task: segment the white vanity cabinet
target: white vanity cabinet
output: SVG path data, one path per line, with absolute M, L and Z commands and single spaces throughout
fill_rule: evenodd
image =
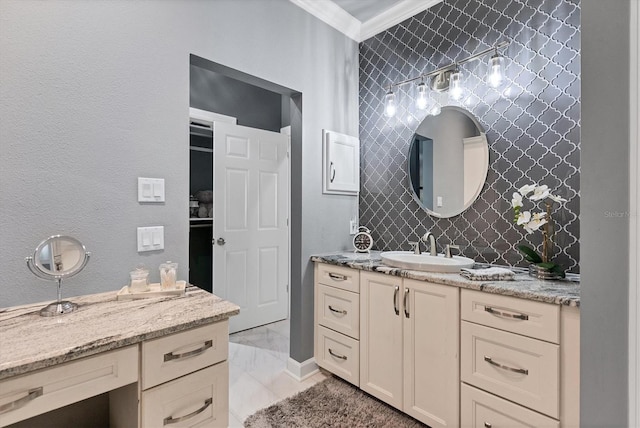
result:
M 316 361 L 319 366 L 358 385 L 364 391 L 432 427 L 468 427 L 487 428 L 510 427 L 579 427 L 579 330 L 579 308 L 475 290 L 317 262 L 315 267 Z M 359 310 L 359 325 L 350 317 Z M 353 301 L 358 296 L 359 306 Z M 330 308 L 347 313 L 337 313 Z
M 361 360 L 360 373 L 361 389 L 397 408 L 432 427 L 458 427 L 459 383 L 458 339 L 459 335 L 459 290 L 454 287 L 406 279 L 377 273 L 363 272 L 361 276 L 360 294 L 361 318 Z
M 485 427 L 490 426 L 523 426 L 568 427 L 579 426 L 579 314 L 577 308 L 573 308 L 463 289 L 461 293 L 461 397 L 461 426 Z
M 183 297 L 116 301 L 116 291 L 73 298 L 81 310 L 55 318 L 39 316 L 31 304 L 0 311 L 0 335 L 3 345 L 0 349 L 0 426 L 67 428 L 72 420 L 75 426 L 109 426 L 113 428 L 153 428 L 167 426 L 194 427 L 228 427 L 228 318 L 240 311 L 236 305 L 193 287 Z M 30 341 L 24 346 L 26 336 Z
M 226 361 L 228 353 L 228 322 L 224 321 L 142 343 L 141 407 L 141 427 L 155 427 L 168 425 L 179 422 L 183 427 L 226 427 L 228 423 L 228 365 Z
M 359 271 L 352 269 L 324 264 L 315 264 L 315 285 L 314 336 L 315 340 L 314 353 L 316 364 L 359 387 L 360 347 L 360 303 L 359 292 L 360 288 Z

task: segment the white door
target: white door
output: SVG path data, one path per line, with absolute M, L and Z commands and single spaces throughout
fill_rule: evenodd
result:
M 287 282 L 288 278 L 288 174 L 287 153 L 289 136 L 283 134 L 226 123 L 214 122 L 214 164 L 213 293 L 240 306 L 240 314 L 230 318 L 230 332 L 240 331 L 286 318 L 288 314 Z

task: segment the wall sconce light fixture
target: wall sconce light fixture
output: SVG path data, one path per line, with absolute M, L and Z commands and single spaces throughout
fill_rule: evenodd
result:
M 454 63 L 420 75 L 416 77 L 393 83 L 388 86 L 384 101 L 384 112 L 387 117 L 393 117 L 397 110 L 396 100 L 393 88 L 419 80 L 417 87 L 416 107 L 421 110 L 426 110 L 427 114 L 436 115 L 440 113 L 440 106 L 437 102 L 432 105 L 428 104 L 430 97 L 427 86 L 424 82 L 425 78 L 431 78 L 429 88 L 436 93 L 449 91 L 449 99 L 456 102 L 460 101 L 465 93 L 463 73 L 460 69 L 460 65 L 480 58 L 490 53 L 495 53 L 490 58 L 486 82 L 492 87 L 497 88 L 505 81 L 505 65 L 504 56 L 497 51 L 506 47 L 511 42 L 503 41 L 488 49 L 479 52 Z

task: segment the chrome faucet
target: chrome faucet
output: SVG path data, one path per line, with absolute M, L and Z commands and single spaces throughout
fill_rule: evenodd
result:
M 421 240 L 425 242 L 429 241 L 429 251 L 431 256 L 437 256 L 437 252 L 435 236 L 431 232 L 427 231 L 422 237 Z

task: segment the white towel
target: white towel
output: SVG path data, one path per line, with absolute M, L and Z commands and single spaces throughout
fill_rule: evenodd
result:
M 510 270 L 505 268 L 497 267 L 489 267 L 491 268 L 479 269 L 470 269 L 462 268 L 460 275 L 468 279 L 480 281 L 481 280 L 514 280 L 515 274 Z

